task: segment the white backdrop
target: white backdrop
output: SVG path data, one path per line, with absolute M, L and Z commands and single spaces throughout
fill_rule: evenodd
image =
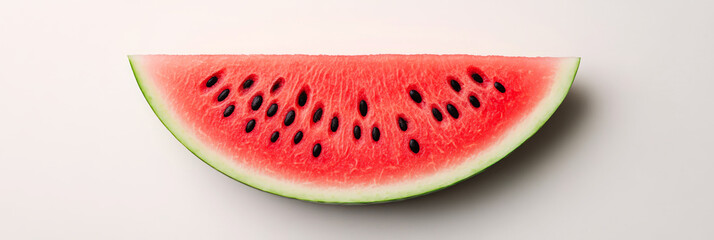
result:
M 7 1 L 0 4 L 0 239 L 479 239 L 713 239 L 714 214 L 714 158 L 711 154 L 714 114 L 712 69 L 714 65 L 714 6 L 711 1 L 668 1 L 626 0 L 575 1 L 561 0 L 525 1 L 354 1 L 310 1 L 302 2 L 238 1 L 124 0 L 118 1 Z M 580 70 L 568 97 L 547 125 L 513 154 L 476 177 L 445 190 L 409 201 L 369 206 L 339 206 L 308 203 L 260 192 L 234 181 L 207 166 L 176 141 L 152 113 L 135 83 L 126 55 L 147 53 L 301 53 L 316 54 L 449 53 L 582 57 Z

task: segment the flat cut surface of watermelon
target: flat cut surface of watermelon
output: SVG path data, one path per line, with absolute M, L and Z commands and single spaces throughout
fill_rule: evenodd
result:
M 475 174 L 504 157 L 539 129 L 562 101 L 572 83 L 579 64 L 579 58 L 538 58 L 460 55 L 376 55 L 352 56 L 274 55 L 131 55 L 129 59 L 140 87 L 155 113 L 176 138 L 203 161 L 230 177 L 261 190 L 288 197 L 318 202 L 352 203 L 381 202 L 411 197 L 446 187 Z

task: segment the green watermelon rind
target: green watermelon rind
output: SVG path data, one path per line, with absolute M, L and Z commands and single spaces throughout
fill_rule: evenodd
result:
M 248 169 L 241 173 L 240 166 L 230 166 L 230 161 L 220 161 L 223 157 L 207 148 L 190 136 L 190 132 L 184 129 L 177 118 L 173 118 L 169 109 L 160 97 L 154 97 L 159 93 L 141 72 L 140 65 L 141 55 L 130 55 L 128 57 L 135 77 L 143 95 L 154 113 L 175 138 L 197 157 L 213 168 L 227 176 L 246 185 L 262 191 L 290 198 L 314 202 L 340 204 L 366 204 L 395 201 L 416 197 L 434 192 L 451 186 L 467 179 L 475 175 L 504 158 L 538 131 L 552 115 L 565 98 L 573 82 L 580 63 L 580 58 L 563 58 L 559 71 L 549 94 L 537 105 L 536 109 L 541 111 L 534 111 L 509 132 L 499 145 L 485 152 L 492 154 L 484 160 L 476 161 L 470 159 L 465 161 L 461 166 L 473 164 L 464 170 L 456 168 L 449 171 L 457 173 L 442 172 L 431 178 L 441 177 L 441 180 L 431 182 L 427 181 L 425 185 L 407 184 L 401 189 L 396 185 L 398 192 L 384 191 L 380 195 L 378 190 L 368 194 L 361 194 L 361 191 L 347 191 L 347 195 L 330 194 L 331 189 L 318 190 L 313 194 L 315 187 L 305 192 L 294 185 L 286 184 L 266 176 L 262 176 L 258 174 L 250 175 Z

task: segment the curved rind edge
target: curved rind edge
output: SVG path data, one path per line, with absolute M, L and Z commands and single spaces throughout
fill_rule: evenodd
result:
M 321 193 L 313 189 L 307 190 L 256 174 L 242 173 L 240 167 L 227 161 L 217 160 L 225 157 L 202 146 L 203 144 L 195 140 L 188 131 L 184 131 L 177 119 L 170 116 L 170 111 L 161 99 L 154 96 L 157 92 L 143 74 L 140 68 L 141 55 L 129 55 L 128 58 L 136 80 L 145 98 L 153 111 L 165 127 L 170 131 L 172 135 L 197 157 L 216 170 L 231 178 L 244 184 L 262 191 L 290 198 L 313 202 L 339 204 L 367 204 L 396 201 L 420 196 L 443 189 L 474 176 L 505 157 L 537 132 L 553 114 L 565 98 L 573 82 L 580 64 L 580 58 L 563 58 L 559 71 L 550 92 L 527 118 L 511 130 L 502 141 L 487 151 L 485 160 L 472 159 L 466 160 L 459 166 L 450 171 L 445 171 L 417 182 L 401 186 L 397 185 L 383 188 L 384 190 L 397 189 L 399 191 L 383 191 L 381 195 L 379 189 L 368 194 L 354 194 L 355 190 L 347 191 L 347 194 L 334 193 L 330 194 L 330 188 Z M 436 179 L 432 183 L 429 179 Z

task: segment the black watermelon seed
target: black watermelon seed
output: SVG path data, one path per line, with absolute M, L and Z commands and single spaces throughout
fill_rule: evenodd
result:
M 494 82 L 494 86 L 499 92 L 504 93 L 506 90 L 504 86 L 500 83 L 498 82 Z
M 471 76 L 471 78 L 475 81 L 479 83 L 482 83 L 483 81 L 482 75 L 481 77 L 478 73 L 472 73 Z
M 379 129 L 377 127 L 373 127 L 372 134 L 372 138 L 374 141 L 378 141 L 380 137 L 381 134 Z
M 320 155 L 321 151 L 321 146 L 318 142 L 317 144 L 315 144 L 313 148 L 312 153 L 314 157 L 318 157 Z
M 480 107 L 480 103 L 478 99 L 474 96 L 473 95 L 469 96 L 469 101 L 471 105 L 475 108 L 476 108 Z
M 247 89 L 251 87 L 253 85 L 254 81 L 252 78 L 249 78 L 247 79 L 243 82 L 242 87 L 243 89 Z
M 420 151 L 420 147 L 418 142 L 416 140 L 412 139 L 409 142 L 409 148 L 410 148 L 412 152 L 417 153 Z
M 258 95 L 253 98 L 251 105 L 252 110 L 257 110 L 261 107 L 263 99 L 262 96 Z
M 451 104 L 447 104 L 447 108 L 446 106 L 447 111 L 454 119 L 458 119 L 459 117 L 459 113 L 456 107 Z
M 408 128 L 408 124 L 406 120 L 400 117 L 399 116 L 398 123 L 399 127 L 402 131 L 406 131 Z
M 278 140 L 279 136 L 280 135 L 278 131 L 274 131 L 276 132 L 273 132 L 270 138 L 271 143 L 272 142 L 276 142 Z
M 214 86 L 217 82 L 218 78 L 215 76 L 212 77 L 207 81 L 205 85 L 206 87 L 210 87 Z
M 233 112 L 235 108 L 235 106 L 234 105 L 230 105 L 226 107 L 223 113 L 223 116 L 226 117 L 230 116 Z
M 298 144 L 302 139 L 303 138 L 303 134 L 302 131 L 298 131 L 295 135 L 293 141 L 294 139 L 294 144 Z
M 339 126 L 339 121 L 337 117 L 333 117 L 332 121 L 331 119 L 330 129 L 332 132 L 336 132 Z
M 422 98 L 420 94 L 415 90 L 410 90 L 409 94 L 413 101 L 417 103 L 421 103 L 422 102 Z
M 455 80 L 453 78 L 451 81 L 450 79 L 450 84 L 453 90 L 457 92 L 460 92 L 461 88 L 460 84 Z
M 285 126 L 289 126 L 294 122 L 295 118 L 295 112 L 294 110 L 290 110 L 287 114 L 285 118 L 284 123 Z
M 322 108 L 318 108 L 314 113 L 312 119 L 314 123 L 315 123 L 321 120 L 323 112 Z
M 368 109 L 368 108 L 367 104 L 365 100 L 361 100 L 359 104 L 359 111 L 360 113 L 363 117 L 366 116 Z
M 271 117 L 275 115 L 277 113 L 278 109 L 278 105 L 276 103 L 272 103 L 274 104 L 271 104 L 266 112 L 267 117 Z
M 256 120 L 255 119 L 251 119 L 246 125 L 245 131 L 247 132 L 245 133 L 249 133 L 255 128 L 256 122 Z
M 434 117 L 437 121 L 442 121 L 443 119 L 442 113 L 436 108 L 432 108 L 432 113 Z
M 359 126 L 355 126 L 353 130 L 353 132 L 355 139 L 359 140 L 361 137 L 361 128 Z
M 282 85 L 282 81 L 280 78 L 279 80 L 275 82 L 272 86 L 270 91 L 271 93 L 277 91 Z
M 217 97 L 217 99 L 219 102 L 225 100 L 229 94 L 230 90 L 228 89 L 224 89 Z
M 306 104 L 307 100 L 307 95 L 305 91 L 303 91 L 299 94 L 298 99 L 298 105 L 302 107 L 303 106 Z

